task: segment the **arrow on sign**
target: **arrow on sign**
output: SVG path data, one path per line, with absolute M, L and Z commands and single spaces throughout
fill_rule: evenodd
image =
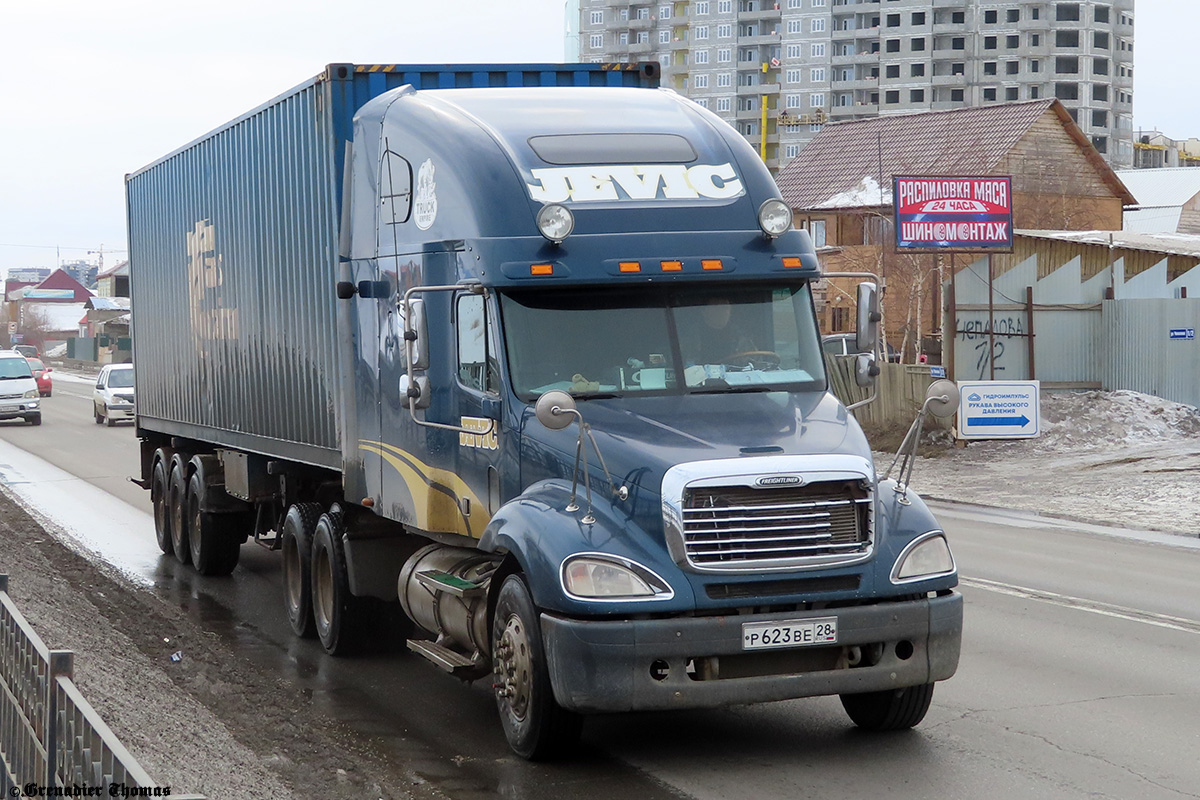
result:
M 1022 414 L 1020 417 L 993 417 L 969 418 L 965 421 L 968 427 L 977 426 L 1014 426 L 1023 427 L 1029 424 L 1030 420 Z

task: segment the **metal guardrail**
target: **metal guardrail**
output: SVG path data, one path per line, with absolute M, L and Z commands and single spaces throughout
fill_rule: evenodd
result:
M 8 576 L 0 573 L 0 797 L 55 796 L 57 789 L 96 788 L 102 796 L 110 796 L 114 789 L 129 796 L 155 796 L 154 789 L 168 789 L 157 784 L 121 744 L 73 683 L 73 652 L 48 649 L 16 607 L 8 593 Z M 201 795 L 178 795 L 171 791 L 176 800 L 205 800 Z

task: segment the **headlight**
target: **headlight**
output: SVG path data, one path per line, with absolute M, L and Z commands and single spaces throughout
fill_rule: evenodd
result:
M 573 231 L 574 221 L 572 212 L 565 206 L 555 203 L 551 203 L 542 207 L 537 214 L 536 223 L 541 234 L 548 240 L 554 244 L 561 244 Z
M 792 225 L 792 214 L 786 203 L 778 199 L 769 199 L 760 206 L 758 213 L 758 221 L 762 230 L 770 237 L 777 237 L 788 231 Z
M 562 583 L 567 594 L 580 599 L 602 600 L 670 599 L 674 593 L 664 580 L 648 569 L 627 559 L 599 554 L 585 554 L 568 558 L 562 565 Z
M 954 560 L 944 534 L 939 531 L 930 533 L 910 543 L 900 555 L 892 572 L 891 579 L 893 583 L 903 583 L 951 574 L 955 571 Z
M 23 396 L 25 398 L 39 398 L 39 392 L 36 388 L 25 392 Z

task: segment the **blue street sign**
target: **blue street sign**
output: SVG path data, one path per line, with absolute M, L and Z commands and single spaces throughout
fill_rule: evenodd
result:
M 1193 340 L 1195 337 L 1195 328 L 1176 328 L 1169 330 L 1169 340 Z
M 931 377 L 936 378 L 946 378 L 946 370 L 944 366 L 933 366 L 930 368 L 931 372 Z
M 959 383 L 960 399 L 958 437 L 966 439 L 1031 438 L 1040 435 L 1040 383 L 1036 381 L 973 381 Z

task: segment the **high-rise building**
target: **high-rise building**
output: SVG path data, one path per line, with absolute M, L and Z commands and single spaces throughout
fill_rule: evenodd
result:
M 759 150 L 773 171 L 787 163 L 828 121 L 1056 97 L 1100 152 L 1115 168 L 1133 165 L 1133 0 L 679 0 L 580 0 L 579 53 L 587 61 L 660 61 L 664 83 L 730 122 Z

